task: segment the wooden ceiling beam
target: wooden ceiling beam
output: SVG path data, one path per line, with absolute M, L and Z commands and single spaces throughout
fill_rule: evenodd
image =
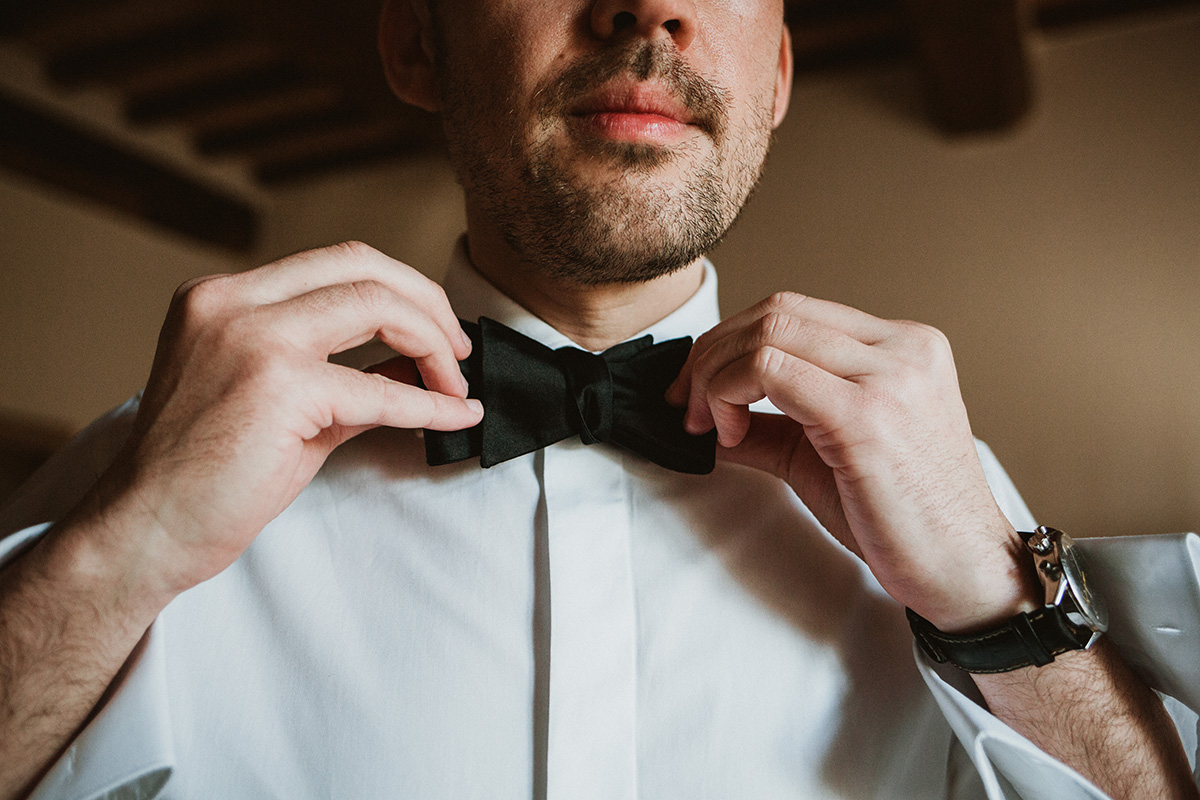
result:
M 280 164 L 305 162 L 319 159 L 328 154 L 347 150 L 355 151 L 396 142 L 412 142 L 419 137 L 420 132 L 413 131 L 396 118 L 379 118 L 375 119 L 350 119 L 338 124 L 332 124 L 320 129 L 312 129 L 266 141 L 241 149 L 236 155 L 247 159 L 261 168 L 268 168 Z
M 384 140 L 361 143 L 315 154 L 309 158 L 273 160 L 260 164 L 256 170 L 259 180 L 269 186 L 311 178 L 317 175 L 387 159 L 409 157 L 429 149 L 435 140 L 422 136 L 415 136 L 405 133 L 399 133 Z
M 82 85 L 111 83 L 127 76 L 152 72 L 161 64 L 194 53 L 210 50 L 229 38 L 231 34 L 229 22 L 215 15 L 205 15 L 182 20 L 168 26 L 138 31 L 124 37 L 106 40 L 73 49 L 48 60 L 46 67 L 48 75 L 61 85 L 72 88 Z
M 295 136 L 302 136 L 324 131 L 344 125 L 363 121 L 367 117 L 361 110 L 340 106 L 244 126 L 212 130 L 195 141 L 199 152 L 205 155 L 243 157 L 258 149 Z
M 204 242 L 239 251 L 248 251 L 253 247 L 259 227 L 258 210 L 242 198 L 181 172 L 178 168 L 121 145 L 15 97 L 0 93 L 0 165 L 28 178 L 64 189 L 120 212 L 124 212 Z
M 204 108 L 174 115 L 170 121 L 189 126 L 194 136 L 203 137 L 217 131 L 251 127 L 336 109 L 342 105 L 342 93 L 335 87 L 323 84 L 304 83 L 276 91 L 227 101 Z
M 905 0 L 912 24 L 912 35 L 931 113 L 939 126 L 949 133 L 958 134 L 996 130 L 1010 126 L 1023 116 L 1030 104 L 1032 91 L 1024 38 L 1026 29 L 1022 0 Z
M 144 124 L 169 123 L 186 123 L 197 117 L 202 117 L 227 105 L 255 102 L 282 92 L 289 92 L 313 82 L 297 68 L 289 64 L 278 64 L 248 71 L 240 71 L 231 75 L 182 87 L 173 87 L 162 92 L 128 98 L 127 111 L 133 121 Z
M 229 39 L 214 43 L 211 47 L 172 54 L 160 62 L 106 76 L 104 83 L 134 101 L 138 98 L 161 96 L 186 92 L 194 87 L 228 80 L 240 74 L 259 72 L 282 66 L 285 62 L 280 48 L 271 44 L 237 39 Z
M 52 60 L 64 54 L 110 42 L 129 39 L 159 29 L 166 29 L 200 18 L 211 16 L 210 3 L 205 0 L 110 0 L 106 2 L 76 3 L 56 3 L 51 12 L 29 18 L 12 35 L 39 51 L 42 56 Z

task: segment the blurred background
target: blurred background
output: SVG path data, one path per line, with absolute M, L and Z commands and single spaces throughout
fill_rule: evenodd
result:
M 1200 529 L 1200 334 L 1194 322 L 1200 298 L 1200 2 L 1144 0 L 789 0 L 798 71 L 789 118 L 779 130 L 764 180 L 738 225 L 715 254 L 726 315 L 784 288 L 855 305 L 880 316 L 922 319 L 951 337 L 974 430 L 998 453 L 1038 518 L 1080 536 L 1167 532 Z M 391 100 L 373 52 L 377 0 L 294 0 L 284 9 L 269 0 L 23 0 L 0 7 L 0 490 L 0 500 L 49 453 L 100 413 L 138 391 L 148 373 L 159 326 L 175 286 L 191 276 L 245 269 L 300 249 L 355 237 L 438 278 L 463 223 L 460 193 L 444 159 L 436 120 Z

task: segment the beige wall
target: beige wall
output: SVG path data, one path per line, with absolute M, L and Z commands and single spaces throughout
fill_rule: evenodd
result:
M 219 251 L 207 249 L 149 226 L 0 172 L 0 262 L 3 266 L 0 305 L 0 415 L 38 419 L 76 429 L 135 392 L 144 381 L 152 359 L 159 326 L 175 287 L 191 276 L 244 268 L 245 262 Z
M 430 155 L 408 162 L 340 174 L 296 190 L 279 192 L 275 198 L 259 258 L 267 261 L 297 250 L 353 239 L 365 241 L 374 247 L 434 277 L 442 277 L 453 243 L 466 226 L 461 191 L 445 158 Z
M 1200 14 L 1189 13 L 1139 26 L 1103 27 L 1037 43 L 1038 108 L 1018 130 L 1002 137 L 949 142 L 929 131 L 913 108 L 916 84 L 906 68 L 866 69 L 799 80 L 761 189 L 728 241 L 716 253 L 727 314 L 780 287 L 847 302 L 880 315 L 921 319 L 944 328 L 955 344 L 961 378 L 975 429 L 1002 457 L 1039 518 L 1085 535 L 1200 529 L 1200 367 L 1192 311 L 1200 301 L 1200 95 Z M 0 410 L 37 413 L 77 424 L 137 389 L 148 367 L 155 331 L 172 289 L 187 275 L 236 268 L 242 263 L 0 178 L 0 256 L 9 274 L 0 303 Z M 437 277 L 462 220 L 458 190 L 441 161 L 424 160 L 340 176 L 281 193 L 273 201 L 260 260 L 321 243 L 357 237 Z

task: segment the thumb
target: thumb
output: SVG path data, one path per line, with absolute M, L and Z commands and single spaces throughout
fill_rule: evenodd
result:
M 733 447 L 717 446 L 717 456 L 722 460 L 754 468 L 771 474 L 790 483 L 791 457 L 798 446 L 807 443 L 802 426 L 782 414 L 751 412 L 748 432 L 740 443 Z
M 845 515 L 839 490 L 833 471 L 821 458 L 808 439 L 802 425 L 782 414 L 753 412 L 746 437 L 734 448 L 717 447 L 717 457 L 721 460 L 746 466 L 769 473 L 785 481 L 825 528 L 846 547 L 862 557 Z

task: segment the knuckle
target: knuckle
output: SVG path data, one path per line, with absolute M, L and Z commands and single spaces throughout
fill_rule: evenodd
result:
M 692 345 L 688 358 L 696 364 L 708 351 L 716 340 L 717 341 L 719 335 L 715 329 L 710 329 L 696 338 Z
M 184 281 L 176 288 L 172 298 L 173 302 L 183 302 L 196 288 L 209 279 L 209 276 L 192 278 Z
M 328 251 L 333 255 L 351 261 L 366 262 L 374 259 L 380 254 L 374 248 L 358 240 L 347 240 L 329 247 Z
M 444 288 L 439 284 L 431 279 L 426 278 L 425 282 L 426 290 L 428 294 L 429 301 L 437 307 L 450 307 L 450 303 Z
M 414 302 L 426 311 L 435 319 L 444 319 L 444 314 L 453 315 L 453 310 L 443 287 L 433 280 L 417 272 L 417 280 L 400 284 L 404 287 L 399 296 L 406 300 Z
M 760 345 L 768 345 L 780 341 L 781 338 L 785 337 L 794 323 L 793 318 L 787 314 L 780 311 L 771 311 L 760 317 L 753 329 L 753 340 Z
M 693 352 L 697 352 L 692 369 L 692 379 L 693 385 L 703 385 L 707 383 L 718 369 L 722 366 L 720 348 L 711 347 L 703 351 L 696 351 L 694 346 Z
M 363 280 L 350 283 L 346 291 L 352 301 L 364 309 L 369 311 L 378 309 L 385 305 L 387 300 L 387 294 L 383 285 L 373 280 Z
M 778 291 L 766 298 L 761 305 L 762 309 L 767 312 L 782 312 L 786 313 L 792 311 L 806 299 L 805 295 L 789 291 Z
M 428 427 L 436 422 L 438 416 L 439 402 L 437 398 L 428 391 L 414 393 L 409 403 L 409 412 L 413 421 L 413 427 Z
M 939 329 L 928 324 L 914 322 L 909 324 L 910 338 L 915 355 L 925 365 L 937 367 L 943 367 L 947 364 L 952 362 L 952 351 L 948 337 Z
M 940 347 L 948 347 L 949 343 L 948 338 L 940 329 L 925 323 L 905 320 L 900 322 L 905 338 L 916 346 L 925 349 L 932 349 Z
M 782 369 L 784 353 L 777 348 L 769 346 L 764 346 L 755 351 L 752 358 L 752 367 L 755 372 L 759 374 L 770 374 L 778 371 Z
M 376 391 L 381 408 L 387 409 L 393 407 L 399 398 L 397 387 L 394 382 L 383 375 L 376 373 L 365 373 L 372 381 Z
M 228 276 L 208 276 L 184 282 L 175 292 L 171 305 L 172 311 L 180 316 L 184 325 L 189 326 L 204 322 L 218 316 L 221 310 L 228 301 Z

